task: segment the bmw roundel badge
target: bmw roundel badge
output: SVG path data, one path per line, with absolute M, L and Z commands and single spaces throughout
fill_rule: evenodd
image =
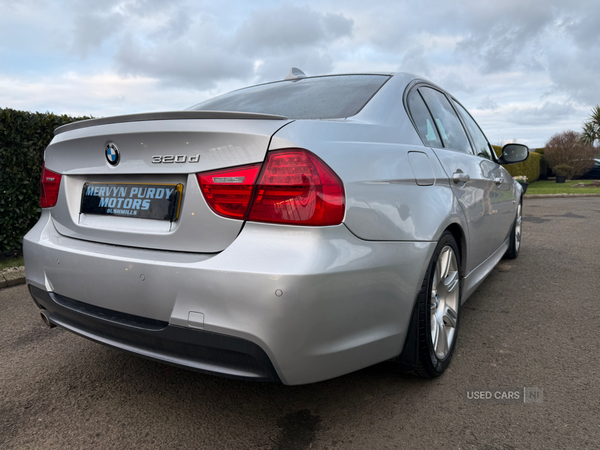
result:
M 119 163 L 120 159 L 120 154 L 117 146 L 113 143 L 108 143 L 105 148 L 105 154 L 107 161 L 110 165 L 115 166 Z

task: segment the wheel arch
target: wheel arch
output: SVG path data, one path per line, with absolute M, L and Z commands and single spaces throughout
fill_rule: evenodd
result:
M 453 236 L 457 243 L 460 254 L 460 266 L 461 278 L 466 277 L 467 243 L 466 236 L 463 229 L 460 224 L 455 222 L 447 226 L 444 231 L 449 231 Z
M 420 299 L 425 293 L 423 285 L 419 290 L 415 299 L 407 333 L 402 352 L 393 361 L 397 363 L 400 371 L 407 373 L 414 373 L 417 369 L 419 357 L 419 334 L 419 311 L 418 307 Z M 446 232 L 450 232 L 457 244 L 459 252 L 460 262 L 460 283 L 461 293 L 459 301 L 459 307 L 463 302 L 462 289 L 464 277 L 466 273 L 467 237 L 464 229 L 458 221 L 460 219 L 456 219 L 457 221 L 451 222 L 441 229 L 435 241 L 439 241 Z M 428 261 L 428 268 L 430 263 Z

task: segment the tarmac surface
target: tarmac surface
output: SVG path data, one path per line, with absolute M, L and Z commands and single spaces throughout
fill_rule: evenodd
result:
M 384 363 L 335 379 L 311 385 L 290 387 L 271 383 L 242 382 L 195 373 L 150 361 L 94 343 L 59 328 L 46 329 L 24 285 L 0 289 L 0 449 L 131 448 L 266 449 L 337 449 L 452 448 L 459 449 L 598 448 L 600 444 L 600 304 L 597 283 L 600 273 L 600 198 L 525 199 L 523 245 L 518 260 L 503 260 L 463 307 L 457 346 L 450 369 L 440 378 L 429 381 L 397 373 L 393 364 Z M 521 393 L 524 387 L 542 388 L 544 397 L 529 397 L 530 401 L 477 403 L 466 399 L 465 389 L 485 390 L 508 386 Z

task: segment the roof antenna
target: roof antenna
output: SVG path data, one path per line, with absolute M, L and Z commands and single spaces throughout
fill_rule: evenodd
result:
M 303 71 L 296 67 L 292 67 L 289 74 L 283 79 L 286 80 L 297 80 L 306 77 L 306 75 Z

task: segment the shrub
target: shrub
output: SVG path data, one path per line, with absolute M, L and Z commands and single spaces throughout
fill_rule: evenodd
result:
M 572 176 L 581 176 L 591 169 L 594 163 L 595 149 L 592 145 L 586 144 L 581 141 L 579 133 L 572 131 L 567 131 L 555 134 L 548 142 L 545 147 L 544 155 L 550 167 L 555 171 L 555 167 L 559 165 L 564 164 L 571 166 L 573 170 Z
M 58 116 L 51 113 L 33 113 L 0 108 L 0 255 L 17 254 L 21 251 L 22 238 L 38 219 L 41 210 L 39 206 L 39 183 L 44 150 L 52 139 L 54 129 L 61 125 L 89 117 L 75 118 L 64 115 Z
M 551 174 L 550 166 L 549 165 L 544 155 L 542 153 L 540 160 L 540 174 L 539 179 L 541 179 L 546 180 Z
M 574 172 L 574 168 L 571 166 L 567 164 L 560 164 L 556 166 L 553 169 L 557 176 L 566 176 L 570 180 L 573 176 Z
M 526 176 L 529 182 L 532 183 L 538 180 L 540 175 L 540 164 L 542 157 L 540 153 L 530 152 L 528 158 L 525 162 L 516 164 L 502 166 L 510 173 L 511 176 Z M 494 150 L 499 157 L 502 153 L 502 147 L 493 145 Z

